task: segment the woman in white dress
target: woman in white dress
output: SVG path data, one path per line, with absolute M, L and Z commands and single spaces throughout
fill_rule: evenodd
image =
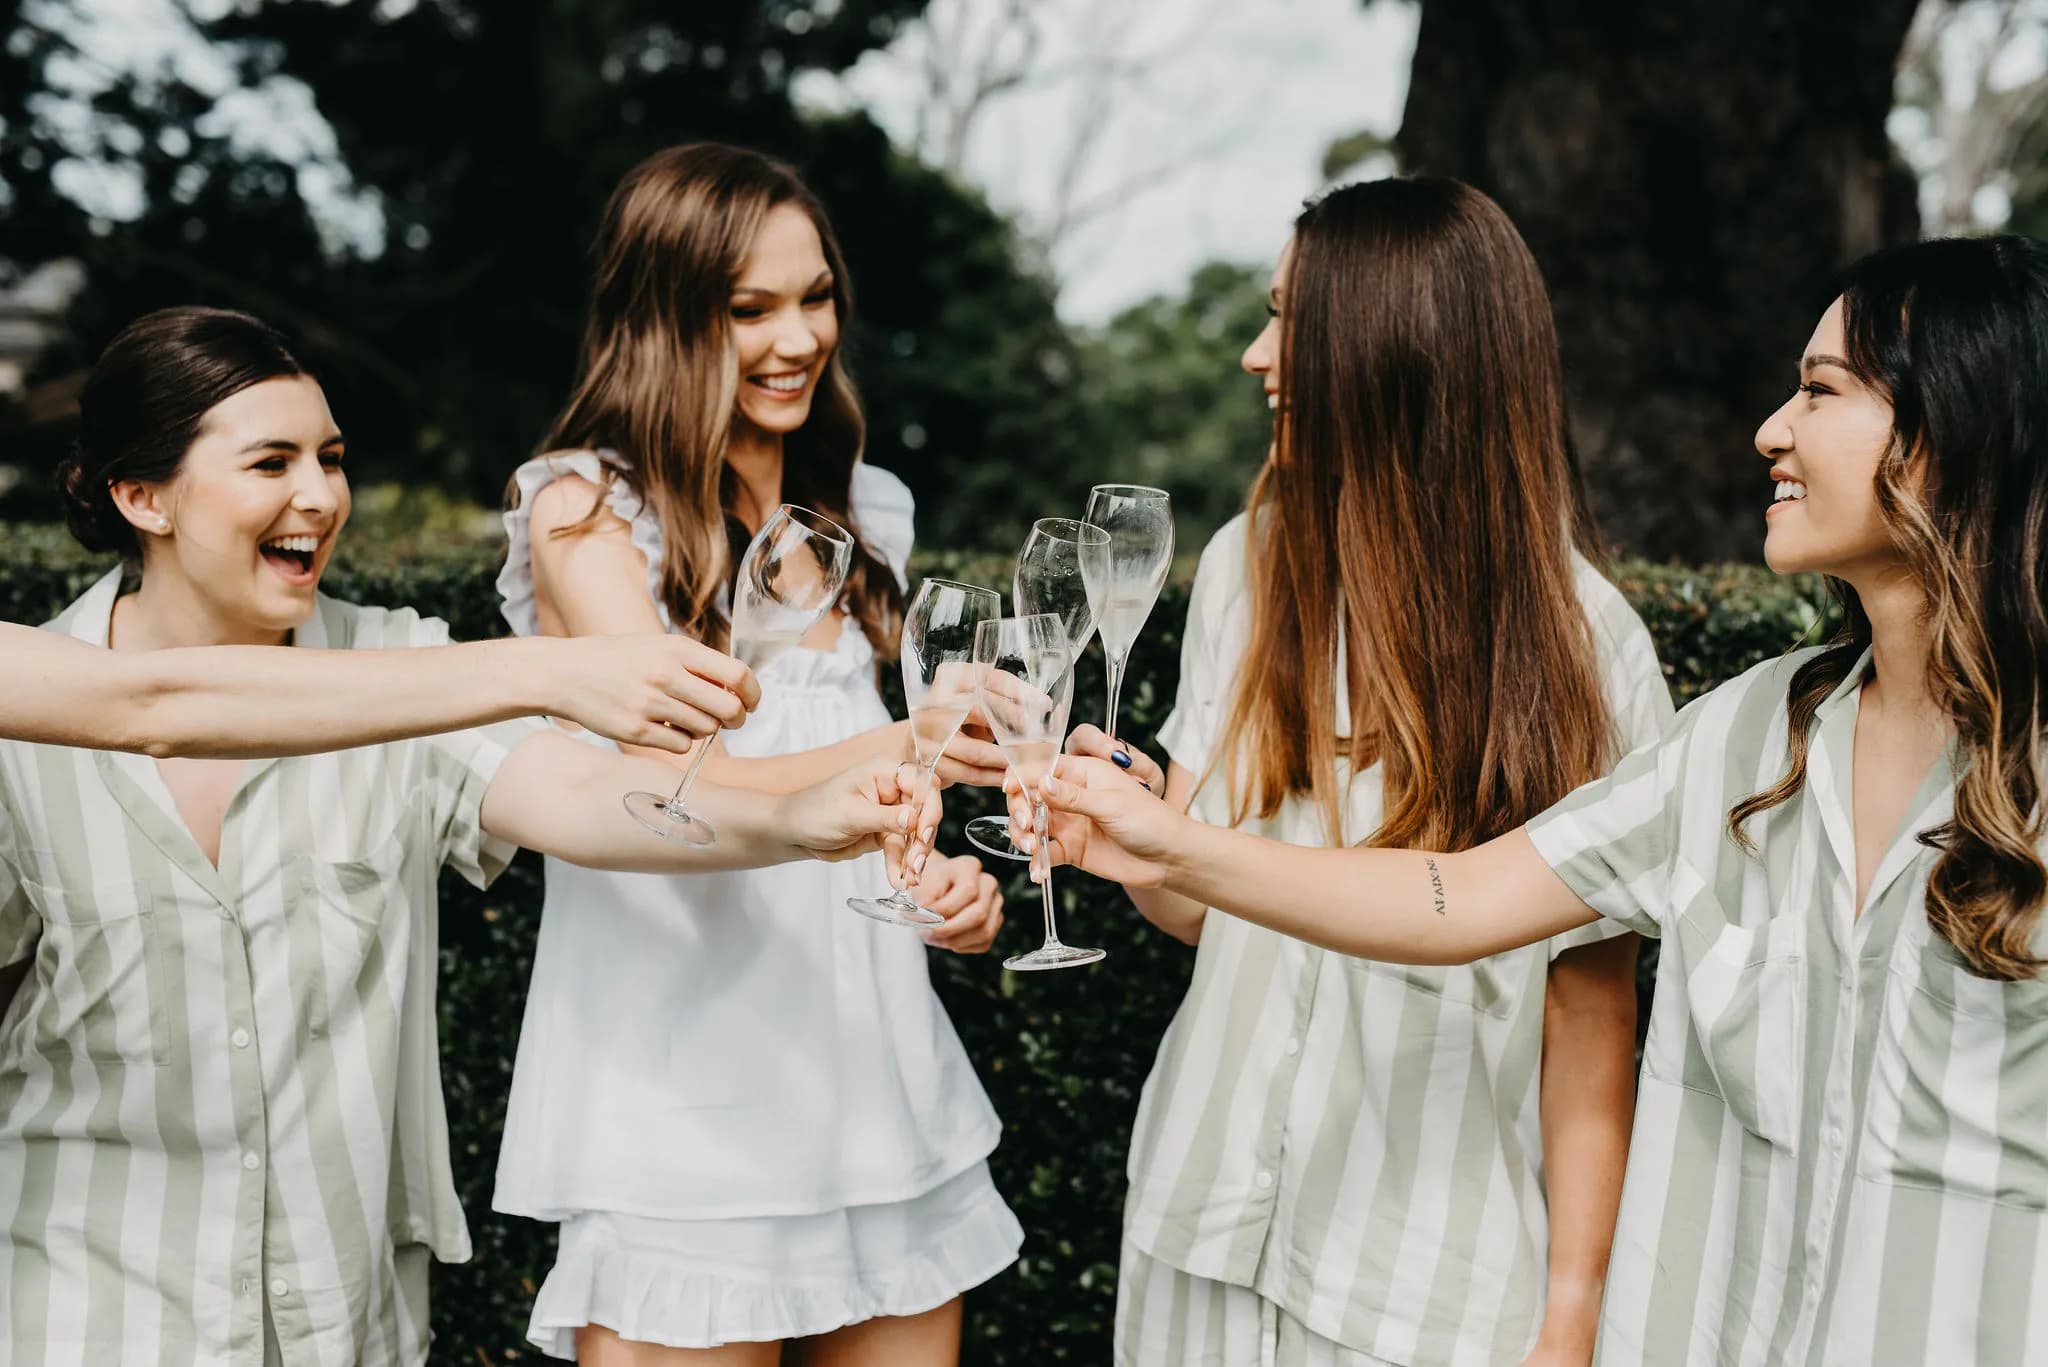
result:
M 559 1257 L 537 1298 L 529 1337 L 548 1353 L 590 1363 L 946 1365 L 957 1360 L 961 1294 L 1014 1260 L 1022 1230 L 993 1187 L 986 1162 L 1001 1127 L 928 980 L 924 944 L 981 953 L 1002 921 L 995 883 L 973 860 L 935 857 L 924 867 L 919 899 L 949 917 L 925 937 L 851 913 L 845 898 L 888 886 L 880 861 L 852 861 L 822 875 L 616 876 L 549 861 L 542 927 L 515 1070 L 494 1203 L 499 1210 L 562 1223 Z M 594 636 L 662 627 L 722 644 L 727 584 L 748 536 L 783 501 L 811 507 L 849 526 L 859 540 L 841 609 L 760 672 L 762 703 L 705 768 L 718 782 L 778 791 L 863 757 L 909 753 L 877 692 L 878 660 L 893 660 L 912 533 L 912 497 L 896 478 L 860 462 L 862 414 L 836 351 L 848 310 L 848 276 L 821 207 L 788 167 L 751 152 L 707 143 L 664 150 L 628 174 L 607 207 L 579 381 L 544 450 L 512 479 L 508 561 L 498 587 L 517 633 Z M 948 764 L 953 777 L 1000 780 L 994 748 L 961 741 Z

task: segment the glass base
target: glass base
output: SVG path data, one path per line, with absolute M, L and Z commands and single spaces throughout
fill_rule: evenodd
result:
M 710 823 L 690 812 L 671 797 L 646 791 L 634 791 L 624 797 L 623 804 L 628 813 L 643 826 L 658 836 L 677 844 L 701 847 L 716 844 L 716 832 Z
M 1030 857 L 1012 843 L 1009 836 L 1009 821 L 1006 815 L 984 815 L 968 822 L 964 829 L 968 839 L 978 848 L 988 854 L 1021 862 Z
M 900 892 L 885 898 L 848 898 L 847 905 L 853 910 L 871 919 L 889 924 L 922 928 L 944 924 L 945 917 L 919 906 L 906 895 Z
M 1004 968 L 1016 971 L 1038 971 L 1076 967 L 1100 961 L 1106 957 L 1106 951 L 1100 949 L 1073 947 L 1057 942 L 1051 942 L 1034 951 L 1005 960 Z

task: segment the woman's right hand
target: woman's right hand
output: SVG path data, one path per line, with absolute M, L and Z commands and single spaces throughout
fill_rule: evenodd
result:
M 1052 864 L 1067 864 L 1129 887 L 1157 887 L 1165 881 L 1165 859 L 1195 821 L 1168 804 L 1121 767 L 1093 756 L 1063 757 L 1041 786 L 1048 813 L 1049 856 Z M 1018 822 L 1013 798 L 1012 837 L 1020 849 L 1032 854 L 1037 840 L 1028 818 Z M 1033 879 L 1040 879 L 1041 862 L 1033 860 Z
M 693 740 L 741 725 L 760 700 L 760 688 L 751 670 L 741 662 L 694 639 L 678 635 L 646 634 L 528 639 L 548 645 L 542 668 L 546 711 L 618 742 L 681 754 L 690 749 Z
M 1110 736 L 1098 727 L 1091 724 L 1084 724 L 1075 728 L 1066 742 L 1065 751 L 1070 755 L 1091 757 L 1107 761 L 1126 771 L 1154 794 L 1163 796 L 1166 790 L 1166 774 L 1163 768 L 1146 753 Z

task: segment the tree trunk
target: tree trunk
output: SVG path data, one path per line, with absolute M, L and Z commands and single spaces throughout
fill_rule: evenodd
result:
M 1915 0 L 1870 0 L 1851 11 L 1792 0 L 1723 0 L 1711 5 L 1625 5 L 1584 0 L 1424 0 L 1411 87 L 1397 146 L 1408 171 L 1458 176 L 1493 195 L 1517 223 L 1542 266 L 1555 301 L 1576 443 L 1603 532 L 1621 549 L 1664 559 L 1756 559 L 1769 492 L 1752 433 L 1793 384 L 1801 347 L 1828 300 L 1828 277 L 1865 252 L 1918 235 L 1915 187 L 1885 134 L 1897 59 Z

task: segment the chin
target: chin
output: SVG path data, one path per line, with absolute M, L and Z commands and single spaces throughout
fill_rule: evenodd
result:
M 763 431 L 779 435 L 787 435 L 800 429 L 809 419 L 813 404 L 808 399 L 800 405 L 744 406 L 742 412 L 750 424 Z

